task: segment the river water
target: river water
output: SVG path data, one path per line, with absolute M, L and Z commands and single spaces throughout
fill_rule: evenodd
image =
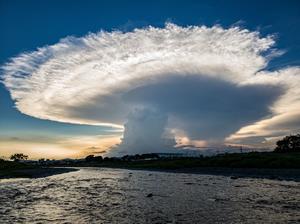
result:
M 247 223 L 300 223 L 300 183 L 292 181 L 283 181 L 249 178 L 232 179 L 222 176 L 143 171 L 137 171 L 117 169 L 93 168 L 82 168 L 78 171 L 37 179 L 16 179 L 7 181 L 3 180 L 0 183 L 0 223 L 106 223 L 110 224 L 117 223 Z

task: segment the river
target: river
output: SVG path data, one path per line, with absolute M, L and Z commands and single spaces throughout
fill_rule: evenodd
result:
M 78 171 L 43 178 L 33 179 L 19 179 L 1 180 L 0 185 L 0 223 L 105 223 L 109 224 L 118 223 L 248 223 L 300 223 L 300 182 L 249 178 L 232 179 L 229 177 L 208 175 L 162 172 L 99 168 L 82 168 Z

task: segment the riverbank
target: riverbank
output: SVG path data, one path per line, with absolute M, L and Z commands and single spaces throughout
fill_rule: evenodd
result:
M 58 168 L 54 167 L 44 167 L 36 166 L 25 164 L 15 162 L 7 161 L 0 161 L 0 179 L 13 178 L 38 178 L 65 173 L 70 172 L 76 171 L 79 169 L 73 168 L 68 168 L 62 167 Z
M 25 169 L 7 170 L 0 170 L 0 179 L 15 178 L 39 178 L 46 177 L 54 175 L 77 171 L 79 169 L 71 168 L 50 168 L 38 167 L 36 168 Z
M 244 177 L 262 178 L 282 180 L 291 180 L 300 181 L 300 153 L 285 153 L 263 152 L 253 152 L 249 153 L 224 154 L 208 157 L 200 157 L 162 158 L 146 159 L 110 158 L 91 160 L 63 160 L 51 161 L 51 164 L 36 164 L 20 162 L 4 161 L 0 161 L 0 178 L 17 177 L 27 177 L 32 178 L 43 177 L 73 171 L 77 170 L 68 167 L 93 167 L 114 168 L 138 170 L 148 170 L 170 172 L 204 174 L 229 176 L 234 179 Z
M 291 180 L 300 181 L 300 153 L 281 153 L 265 152 L 261 153 L 257 152 L 247 153 L 226 154 L 209 157 L 193 158 L 178 158 L 164 159 L 144 160 L 128 161 L 112 159 L 95 162 L 84 162 L 77 165 L 83 167 L 99 167 L 116 168 L 138 170 L 146 170 L 170 172 L 216 175 L 229 176 L 232 178 L 240 178 L 244 177 L 261 178 L 284 180 Z

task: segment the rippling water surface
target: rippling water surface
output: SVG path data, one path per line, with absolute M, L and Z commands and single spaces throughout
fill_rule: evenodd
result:
M 300 183 L 289 181 L 282 181 L 246 178 L 233 180 L 228 177 L 193 174 L 184 174 L 174 173 L 95 168 L 83 168 L 78 171 L 39 179 L 24 179 L 5 181 L 0 181 L 0 223 L 110 223 L 300 223 Z

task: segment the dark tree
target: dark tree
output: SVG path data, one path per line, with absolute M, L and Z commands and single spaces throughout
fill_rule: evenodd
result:
M 23 153 L 17 153 L 10 156 L 10 158 L 11 160 L 16 161 L 27 160 L 28 159 L 28 155 L 24 155 Z
M 99 162 L 103 161 L 103 160 L 102 156 L 96 156 L 93 158 L 95 162 Z
M 85 159 L 86 162 L 90 162 L 94 160 L 94 155 L 88 155 Z
M 40 165 L 44 165 L 46 160 L 43 158 L 42 158 L 38 160 L 38 162 Z
M 277 146 L 274 151 L 277 152 L 300 152 L 300 134 L 296 134 L 298 135 L 292 135 L 284 137 L 282 140 L 277 141 Z
M 144 160 L 148 160 L 159 159 L 159 158 L 158 154 L 154 153 L 146 153 L 148 154 L 143 154 L 139 155 L 141 154 L 130 155 L 126 155 L 121 158 L 121 160 L 125 161 L 129 161 Z
M 87 162 L 101 162 L 103 160 L 102 156 L 98 156 L 90 155 L 86 157 L 85 160 Z

